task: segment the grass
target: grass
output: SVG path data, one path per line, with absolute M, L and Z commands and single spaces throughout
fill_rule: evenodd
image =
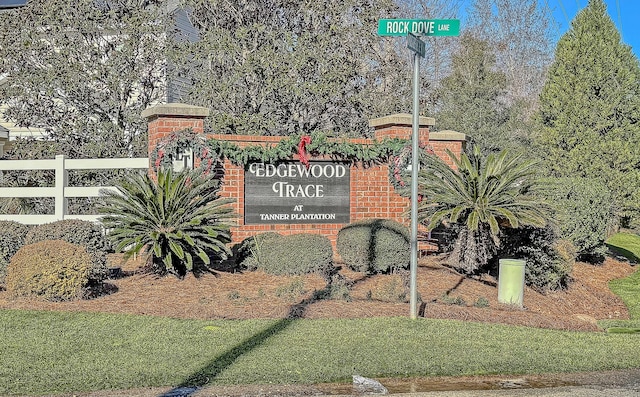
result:
M 640 272 L 636 271 L 628 277 L 610 281 L 609 286 L 612 291 L 622 299 L 629 311 L 631 320 L 608 320 L 598 322 L 602 327 L 613 333 L 636 333 L 640 332 Z M 612 250 L 623 255 L 633 262 L 640 263 L 640 236 L 628 233 L 617 233 L 609 238 L 606 243 Z
M 612 320 L 600 321 L 599 324 L 604 328 L 619 332 L 635 332 L 640 330 L 640 271 L 637 271 L 625 278 L 610 281 L 609 286 L 612 291 L 622 299 L 625 305 L 629 309 L 630 320 Z
M 371 377 L 416 376 L 446 376 L 594 371 L 640 367 L 640 355 L 636 354 L 640 328 L 640 272 L 610 283 L 611 290 L 621 297 L 629 309 L 632 320 L 600 321 L 600 326 L 610 329 L 611 333 L 582 333 L 447 320 L 392 318 L 325 320 L 263 320 L 229 321 L 182 320 L 159 317 L 109 314 L 0 310 L 0 395 L 39 395 L 159 386 L 176 386 L 218 384 L 274 384 L 297 383 L 308 384 L 351 380 L 353 373 Z M 607 244 L 638 259 L 640 255 L 640 236 L 619 234 L 608 240 Z
M 629 311 L 630 317 L 633 320 L 638 320 L 640 323 L 640 272 L 637 271 L 629 276 L 624 278 L 610 281 L 609 284 L 610 289 L 623 300 Z
M 631 261 L 636 263 L 640 263 L 640 236 L 636 234 L 626 233 L 617 233 L 606 240 L 606 245 L 613 251 L 625 257 Z
M 2 346 L 0 360 L 0 394 L 38 395 L 157 386 L 260 383 L 267 384 L 301 383 L 306 384 L 349 380 L 354 373 L 371 377 L 402 376 L 514 374 L 604 370 L 640 367 L 640 355 L 636 354 L 639 335 L 571 332 L 446 320 L 393 318 L 325 320 L 263 320 L 229 321 L 182 320 L 156 317 L 91 313 L 78 313 L 2 310 L 0 314 L 0 339 Z

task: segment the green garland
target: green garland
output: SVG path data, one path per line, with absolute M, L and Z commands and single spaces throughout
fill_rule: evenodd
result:
M 288 160 L 298 153 L 298 146 L 303 135 L 295 135 L 284 138 L 275 145 L 251 145 L 243 148 L 232 142 L 214 139 L 205 139 L 203 135 L 194 133 L 190 128 L 172 133 L 156 147 L 151 156 L 151 162 L 157 166 L 171 166 L 172 154 L 188 148 L 192 149 L 195 157 L 201 159 L 200 166 L 211 166 L 212 161 L 220 159 L 227 159 L 235 165 L 244 167 L 253 162 L 276 163 L 280 161 Z M 321 133 L 312 133 L 311 138 L 311 143 L 305 147 L 311 157 L 328 157 L 332 159 L 354 163 L 359 162 L 367 164 L 387 162 L 407 145 L 408 141 L 396 138 L 376 141 L 371 144 L 359 144 L 337 139 L 332 139 Z
M 291 159 L 294 155 L 299 154 L 300 146 L 303 135 L 287 136 L 274 145 L 255 145 L 243 147 L 229 141 L 213 139 L 207 139 L 204 135 L 194 133 L 190 128 L 172 133 L 159 144 L 151 154 L 151 161 L 155 168 L 164 167 L 172 167 L 173 155 L 188 148 L 193 151 L 194 158 L 199 160 L 198 165 L 205 173 L 209 173 L 213 167 L 219 166 L 221 160 L 227 159 L 234 165 L 244 167 L 253 162 L 260 162 L 272 164 Z M 411 159 L 411 147 L 409 141 L 397 138 L 380 141 L 376 141 L 371 144 L 359 144 L 331 138 L 319 133 L 311 134 L 311 142 L 303 148 L 310 157 L 326 157 L 336 160 L 367 165 L 376 164 L 387 162 L 389 166 L 389 182 L 401 196 L 409 196 L 408 182 L 410 178 L 410 172 L 406 169 Z M 425 156 L 433 153 L 433 149 L 430 145 L 422 148 L 420 155 L 421 163 L 425 162 Z
M 410 190 L 411 172 L 408 168 L 412 161 L 412 146 L 409 144 L 403 148 L 393 157 L 389 167 L 389 179 L 398 194 L 405 197 L 410 197 Z M 430 145 L 421 145 L 418 154 L 421 167 L 425 165 L 429 155 L 435 155 L 434 148 Z
M 197 167 L 203 169 L 207 173 L 216 165 L 219 159 L 210 147 L 209 142 L 204 135 L 195 133 L 190 129 L 173 132 L 159 143 L 152 152 L 150 158 L 151 162 L 156 170 L 161 167 L 172 167 L 175 154 L 191 149 L 193 153 L 194 159 L 201 159 Z

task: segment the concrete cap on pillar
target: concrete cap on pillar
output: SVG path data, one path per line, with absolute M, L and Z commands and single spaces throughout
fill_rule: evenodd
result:
M 406 113 L 401 113 L 373 119 L 369 120 L 369 126 L 378 129 L 387 127 L 392 126 L 412 126 L 413 122 L 413 115 Z M 435 118 L 430 117 L 419 116 L 419 127 L 423 128 L 430 127 L 435 125 Z
M 442 130 L 444 131 L 431 132 L 429 137 L 430 141 L 466 141 L 466 134 L 451 130 Z
M 209 108 L 179 103 L 171 103 L 167 104 L 160 104 L 144 109 L 141 115 L 147 119 L 151 119 L 155 117 L 167 116 L 182 117 L 204 118 L 208 116 L 210 112 Z

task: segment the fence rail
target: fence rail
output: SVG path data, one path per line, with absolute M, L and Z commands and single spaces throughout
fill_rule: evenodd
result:
M 0 198 L 24 198 L 51 197 L 55 198 L 55 214 L 0 214 L 0 220 L 11 220 L 26 224 L 43 224 L 65 219 L 78 219 L 92 221 L 97 221 L 100 216 L 93 214 L 68 214 L 68 198 L 87 197 L 99 197 L 101 189 L 116 189 L 111 186 L 88 187 L 84 186 L 68 186 L 68 170 L 124 169 L 149 169 L 149 158 L 120 158 L 98 159 L 69 159 L 62 155 L 57 155 L 55 159 L 37 160 L 0 160 L 0 171 L 41 170 L 55 170 L 55 185 L 51 187 L 0 187 Z

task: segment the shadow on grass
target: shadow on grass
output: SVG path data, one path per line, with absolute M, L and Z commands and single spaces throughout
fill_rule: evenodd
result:
M 185 397 L 194 393 L 197 389 L 210 383 L 215 379 L 225 370 L 234 364 L 237 359 L 262 345 L 271 337 L 284 331 L 299 319 L 303 318 L 308 307 L 315 302 L 325 299 L 331 299 L 335 283 L 344 282 L 332 274 L 327 276 L 327 286 L 323 290 L 314 292 L 313 296 L 291 306 L 287 318 L 279 320 L 269 327 L 246 339 L 214 359 L 182 382 L 174 389 L 159 397 Z M 384 227 L 381 220 L 373 222 L 369 243 L 369 264 L 373 263 L 376 259 L 375 254 L 377 243 L 377 232 Z M 365 276 L 354 283 L 362 281 L 369 276 Z M 421 308 L 424 314 L 424 304 Z
M 204 367 L 183 381 L 179 386 L 183 388 L 188 387 L 200 387 L 206 385 L 219 376 L 219 374 L 232 365 L 240 357 L 251 352 L 251 351 L 265 343 L 269 338 L 286 330 L 297 319 L 293 318 L 286 318 L 278 321 L 273 325 L 246 339 L 213 360 Z
M 160 397 L 187 397 L 192 394 L 199 388 L 208 384 L 219 376 L 223 371 L 231 366 L 240 357 L 249 353 L 256 348 L 264 344 L 269 338 L 278 334 L 284 331 L 298 320 L 304 317 L 307 308 L 312 304 L 327 297 L 331 287 L 331 283 L 329 283 L 324 290 L 318 291 L 311 297 L 291 306 L 287 318 L 279 320 L 269 327 L 246 339 L 217 357 L 211 361 L 206 365 L 183 381 L 175 388 L 159 396 Z
M 613 254 L 622 256 L 624 257 L 631 262 L 631 263 L 636 264 L 640 263 L 640 258 L 639 258 L 632 252 L 628 250 L 621 247 L 606 243 L 605 244 L 608 248 Z

